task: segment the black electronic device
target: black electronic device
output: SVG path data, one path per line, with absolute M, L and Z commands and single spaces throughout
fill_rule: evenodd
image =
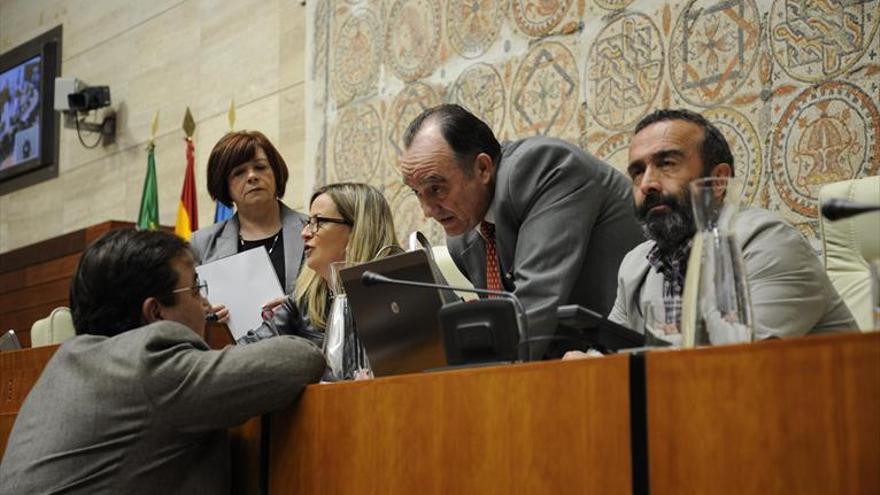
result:
M 598 313 L 582 306 L 576 305 L 565 305 L 559 307 L 557 311 L 558 324 L 562 327 L 576 330 L 587 345 L 603 353 L 609 353 L 629 348 L 642 347 L 646 344 L 644 335 L 607 319 Z
M 444 304 L 437 313 L 437 319 L 442 332 L 447 365 L 455 366 L 514 361 L 518 358 L 524 360 L 528 359 L 527 348 L 518 346 L 528 332 L 520 322 L 524 312 L 521 303 L 514 294 L 500 291 L 452 286 L 430 282 L 419 280 L 391 278 L 370 270 L 361 270 L 361 282 L 364 287 L 385 284 L 392 286 L 421 288 L 432 294 L 437 294 L 437 291 L 462 291 L 480 294 L 491 298 L 469 301 L 460 301 Z M 369 346 L 365 343 L 368 355 L 370 354 Z
M 821 204 L 821 212 L 824 217 L 831 221 L 847 218 L 867 212 L 880 211 L 880 205 L 859 203 L 837 198 L 831 198 Z
M 517 359 L 517 347 L 520 339 L 515 305 L 509 299 L 493 298 L 448 303 L 439 310 L 438 317 L 443 331 L 447 362 L 452 366 L 480 363 L 497 362 L 511 362 Z
M 87 87 L 76 93 L 72 93 L 67 96 L 68 100 L 68 105 L 71 110 L 85 112 L 109 106 L 111 102 L 110 90 L 109 86 L 95 86 L 93 87 Z
M 61 73 L 62 45 L 62 27 L 58 26 L 22 44 L 0 54 L 0 195 L 20 189 L 58 176 L 58 151 L 59 119 L 54 110 L 54 80 Z
M 368 271 L 387 277 L 399 278 L 433 284 L 435 280 L 425 252 L 419 250 L 386 257 L 343 269 L 340 274 L 354 319 L 358 334 L 366 352 L 373 372 L 377 376 L 416 372 L 441 367 L 446 364 L 437 314 L 443 303 L 438 290 L 412 290 L 404 286 L 392 284 L 381 288 L 371 287 L 369 282 L 362 283 L 362 274 Z

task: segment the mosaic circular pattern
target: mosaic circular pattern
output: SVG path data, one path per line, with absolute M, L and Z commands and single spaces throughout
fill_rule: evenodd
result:
M 478 63 L 467 68 L 458 78 L 450 88 L 448 98 L 449 102 L 461 105 L 485 122 L 494 130 L 500 130 L 503 126 L 505 115 L 505 90 L 501 76 L 493 66 L 483 63 Z
M 572 4 L 574 0 L 512 0 L 513 18 L 520 29 L 528 35 L 538 37 L 548 33 L 559 24 Z
M 651 107 L 659 89 L 664 67 L 664 44 L 659 30 L 651 19 L 645 15 L 636 13 L 620 17 L 608 24 L 601 30 L 591 48 L 588 58 L 587 79 L 589 83 L 588 107 L 592 115 L 599 124 L 609 129 L 622 130 L 631 128 Z
M 679 16 L 671 36 L 669 60 L 670 77 L 677 92 L 684 100 L 693 105 L 708 106 L 720 104 L 734 95 L 747 80 L 755 65 L 759 50 L 761 26 L 759 12 L 753 0 L 692 0 Z
M 442 101 L 433 89 L 424 83 L 414 83 L 404 87 L 392 102 L 387 119 L 386 142 L 387 157 L 386 163 L 396 167 L 403 149 L 402 136 L 410 122 L 427 108 L 438 105 Z M 395 169 L 385 176 L 386 183 L 400 179 L 399 173 Z
M 806 239 L 814 244 L 814 248 L 822 248 L 817 244 L 822 241 L 819 235 L 818 221 L 795 223 L 794 226 Z
M 340 28 L 334 41 L 335 48 L 333 72 L 334 94 L 338 102 L 346 102 L 355 97 L 362 96 L 371 92 L 376 88 L 381 62 L 381 40 L 378 25 L 373 14 L 366 10 L 361 10 L 347 18 Z
M 607 10 L 622 10 L 633 2 L 633 0 L 595 0 L 595 3 L 600 7 Z
M 381 155 L 382 131 L 381 121 L 378 113 L 372 105 L 364 104 L 346 108 L 339 116 L 335 124 L 333 151 L 333 160 L 335 179 L 339 181 L 357 181 L 368 182 L 376 176 Z
M 632 135 L 631 133 L 625 132 L 612 135 L 603 142 L 597 149 L 595 154 L 599 158 L 623 173 L 627 174 L 628 161 L 629 155 L 629 147 Z
M 830 1 L 810 2 L 787 0 L 775 0 L 771 8 L 769 22 L 771 50 L 777 62 L 788 75 L 801 81 L 814 82 L 826 80 L 840 75 L 851 67 L 868 49 L 880 23 L 880 0 L 864 0 L 853 2 Z
M 578 79 L 578 70 L 574 57 L 568 48 L 557 42 L 542 42 L 532 47 L 518 68 L 511 88 L 510 114 L 515 132 L 520 136 L 539 134 L 558 135 L 565 129 L 579 107 L 577 99 Z
M 704 116 L 718 128 L 724 136 L 730 146 L 734 159 L 736 177 L 743 180 L 743 189 L 741 195 L 741 204 L 745 206 L 754 204 L 760 185 L 763 169 L 762 151 L 758 134 L 747 117 L 733 109 L 724 107 L 717 107 L 703 112 Z
M 817 217 L 816 205 L 819 190 L 823 184 L 880 173 L 880 141 L 877 136 L 880 125 L 880 114 L 872 98 L 854 85 L 837 80 L 808 88 L 796 97 L 781 116 L 771 138 L 770 160 L 774 183 L 784 203 L 795 212 L 808 217 Z
M 504 4 L 495 0 L 449 0 L 447 4 L 446 17 L 447 39 L 454 50 L 464 58 L 472 59 L 481 56 L 495 42 L 499 34 L 504 17 Z
M 385 50 L 387 63 L 395 74 L 404 81 L 412 81 L 433 72 L 441 39 L 441 20 L 440 3 L 429 0 L 398 0 L 393 3 L 387 22 L 385 37 Z

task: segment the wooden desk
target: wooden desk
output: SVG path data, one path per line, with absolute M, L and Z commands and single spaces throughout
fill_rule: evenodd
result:
M 760 494 L 880 494 L 880 333 L 812 337 L 755 344 L 670 352 L 651 352 L 646 357 L 649 472 L 651 495 L 727 493 Z
M 644 356 L 647 410 L 631 409 L 631 358 L 624 355 L 572 362 L 549 362 L 403 376 L 360 382 L 308 386 L 297 408 L 273 414 L 270 474 L 271 493 L 582 493 L 633 494 L 631 418 L 646 417 L 650 493 L 781 494 L 880 493 L 880 333 L 814 337 L 736 346 L 650 353 Z M 56 348 L 46 347 L 0 354 L 0 383 L 4 389 L 0 406 L 0 456 L 20 404 Z M 255 493 L 259 433 L 253 420 L 235 431 L 234 493 Z
M 613 356 L 602 359 L 574 362 L 549 362 L 401 376 L 370 381 L 309 386 L 297 408 L 273 416 L 270 473 L 270 493 L 480 494 L 541 493 L 580 493 L 625 494 L 631 491 L 630 449 L 629 378 L 628 356 Z

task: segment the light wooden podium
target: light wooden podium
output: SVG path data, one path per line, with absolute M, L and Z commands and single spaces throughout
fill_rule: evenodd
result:
M 880 494 L 880 333 L 824 336 L 682 351 L 656 351 L 634 357 L 620 355 L 573 362 L 548 362 L 395 377 L 367 382 L 309 386 L 297 408 L 273 416 L 269 493 L 450 494 L 570 493 L 575 494 Z
M 371 381 L 309 386 L 297 409 L 275 415 L 272 427 L 270 493 L 449 494 L 576 493 L 629 494 L 631 482 L 630 456 L 629 357 L 622 355 L 581 362 L 548 362 L 399 376 Z
M 399 376 L 370 381 L 308 386 L 297 406 L 272 415 L 269 493 L 496 494 L 508 493 L 650 494 L 844 494 L 880 494 L 880 333 L 824 336 L 683 351 L 656 351 L 638 356 L 619 355 L 573 362 L 557 361 Z M 37 349 L 0 353 L 0 450 L 4 447 L 17 410 L 54 348 Z M 255 480 L 258 435 L 241 428 L 236 430 L 239 479 Z M 254 482 L 238 486 L 236 493 L 257 493 Z

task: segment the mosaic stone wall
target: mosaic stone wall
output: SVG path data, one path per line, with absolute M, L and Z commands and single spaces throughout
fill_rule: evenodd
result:
M 624 171 L 633 125 L 650 110 L 661 107 L 686 107 L 703 113 L 718 125 L 733 146 L 738 176 L 747 179 L 746 202 L 779 211 L 817 244 L 816 197 L 822 184 L 880 172 L 880 34 L 880 0 L 695 0 L 665 3 L 657 0 L 347 0 L 309 2 L 307 103 L 307 163 L 315 163 L 316 184 L 346 180 L 366 181 L 381 188 L 391 203 L 401 236 L 419 227 L 439 242 L 443 231 L 424 218 L 413 194 L 401 184 L 395 166 L 401 149 L 400 136 L 411 119 L 423 109 L 444 101 L 461 103 L 489 123 L 502 140 L 546 133 L 574 142 Z

